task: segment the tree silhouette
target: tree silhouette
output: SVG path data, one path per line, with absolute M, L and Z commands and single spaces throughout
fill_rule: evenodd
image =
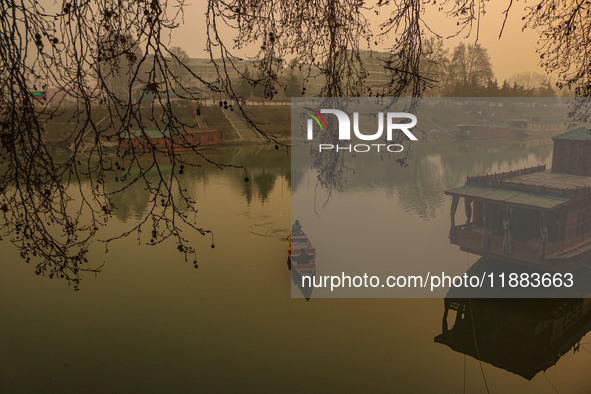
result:
M 293 70 L 290 70 L 287 76 L 285 84 L 286 85 L 285 90 L 285 95 L 288 97 L 296 97 L 301 96 L 302 88 L 302 82 Z
M 0 225 L 4 236 L 18 248 L 23 259 L 36 262 L 36 273 L 65 279 L 77 289 L 82 271 L 97 271 L 101 266 L 87 260 L 88 244 L 112 215 L 114 206 L 111 196 L 126 191 L 131 184 L 142 183 L 150 196 L 150 205 L 144 218 L 120 237 L 147 227 L 144 243 L 156 244 L 171 237 L 176 239 L 178 249 L 189 259 L 194 253 L 180 227 L 190 228 L 204 235 L 210 231 L 187 220 L 186 208 L 194 209 L 194 201 L 182 185 L 182 176 L 185 167 L 208 163 L 223 168 L 224 164 L 209 162 L 186 137 L 185 129 L 194 126 L 194 121 L 174 107 L 173 98 L 199 99 L 181 81 L 188 74 L 212 91 L 219 91 L 219 87 L 195 74 L 185 65 L 178 51 L 165 45 L 161 36 L 174 25 L 179 16 L 167 1 L 119 1 L 96 0 L 84 2 L 62 1 L 59 7 L 48 10 L 37 1 L 5 2 L 0 3 L 0 143 Z M 123 143 L 132 130 L 157 129 L 167 141 L 168 149 L 159 153 L 150 139 L 141 137 L 141 147 Z M 61 145 L 69 148 L 66 153 L 56 154 L 49 136 L 61 134 Z M 182 149 L 192 151 L 196 159 L 189 160 L 178 154 Z M 105 189 L 106 182 L 116 182 L 118 187 Z
M 242 97 L 242 98 L 246 99 L 251 96 L 252 91 L 253 89 L 251 83 L 252 78 L 251 77 L 248 67 L 244 67 L 243 73 L 243 77 L 240 82 L 238 86 L 237 91 L 238 96 Z
M 526 27 L 532 28 L 539 32 L 541 38 L 538 50 L 540 57 L 541 65 L 549 72 L 557 75 L 557 87 L 561 89 L 565 88 L 572 91 L 579 97 L 591 97 L 591 12 L 589 2 L 581 0 L 569 1 L 545 0 L 529 7 L 529 13 L 526 18 Z M 577 100 L 572 108 L 571 115 L 572 120 L 586 122 L 591 120 L 589 100 Z
M 451 87 L 461 90 L 453 93 L 459 96 L 466 95 L 470 95 L 470 90 L 486 86 L 487 82 L 494 78 L 489 56 L 485 48 L 478 45 L 467 45 L 461 42 L 453 51 L 449 64 L 447 80 Z M 467 92 L 462 92 L 462 90 L 467 90 Z
M 169 65 L 172 74 L 176 76 L 175 85 L 174 87 L 176 91 L 180 91 L 182 86 L 189 80 L 189 72 L 185 65 L 189 57 L 183 49 L 179 47 L 171 47 L 170 51 L 172 58 Z
M 172 237 L 187 259 L 195 253 L 180 228 L 187 227 L 205 235 L 210 231 L 186 219 L 188 210 L 195 209 L 195 202 L 182 184 L 184 171 L 191 166 L 212 165 L 221 168 L 234 166 L 209 160 L 187 137 L 186 131 L 197 125 L 195 114 L 176 104 L 181 100 L 199 101 L 203 96 L 188 87 L 198 85 L 230 106 L 239 95 L 230 75 L 239 74 L 262 88 L 264 97 L 271 99 L 282 87 L 281 73 L 289 65 L 302 74 L 304 89 L 311 80 L 320 81 L 320 95 L 331 97 L 367 95 L 364 51 L 371 50 L 379 41 L 390 49 L 384 63 L 389 79 L 380 94 L 418 96 L 437 79 L 421 70 L 435 52 L 426 44 L 425 34 L 432 30 L 421 16 L 429 7 L 458 21 L 457 34 L 471 29 L 483 11 L 484 0 L 451 1 L 440 4 L 425 0 L 381 1 L 370 4 L 357 0 L 207 1 L 205 11 L 206 47 L 217 76 L 209 80 L 187 65 L 185 54 L 167 43 L 170 32 L 181 23 L 185 1 L 165 0 L 62 0 L 46 7 L 36 0 L 0 1 L 0 225 L 4 236 L 18 247 L 24 260 L 35 262 L 37 273 L 65 279 L 77 288 L 81 271 L 101 269 L 87 261 L 88 244 L 111 217 L 115 208 L 112 197 L 134 184 L 141 184 L 150 195 L 147 213 L 138 224 L 105 242 L 146 229 L 141 237 L 146 244 L 157 244 Z M 589 44 L 589 8 L 585 1 L 565 2 L 542 0 L 531 8 L 526 26 L 539 30 L 543 39 L 539 52 L 548 71 L 558 71 L 561 86 L 573 87 L 580 96 L 591 94 Z M 316 167 L 324 180 L 341 173 L 339 157 L 328 157 Z M 254 47 L 253 66 L 258 70 L 255 81 L 241 71 L 243 59 L 234 52 Z M 382 12 L 389 17 L 378 34 L 371 31 L 366 16 L 367 12 Z M 159 150 L 145 134 L 146 129 L 160 133 L 167 149 Z M 221 25 L 233 27 L 236 33 L 231 46 L 222 39 Z M 246 116 L 247 121 L 268 141 L 283 145 Z M 138 134 L 139 145 L 130 144 L 126 137 Z M 485 84 L 489 78 L 467 78 Z M 240 102 L 234 108 L 246 115 Z M 106 182 L 120 186 L 105 188 Z M 180 156 L 181 149 L 192 154 Z
M 588 2 L 581 0 L 566 2 L 554 0 L 545 0 L 529 7 L 529 13 L 526 19 L 526 26 L 535 29 L 540 33 L 541 38 L 538 50 L 542 65 L 547 71 L 557 73 L 559 88 L 565 87 L 574 88 L 577 95 L 583 97 L 591 97 L 591 36 L 589 32 L 591 28 L 591 10 Z

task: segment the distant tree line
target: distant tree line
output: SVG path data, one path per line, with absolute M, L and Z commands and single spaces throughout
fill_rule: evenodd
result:
M 450 51 L 444 48 L 442 40 L 431 38 L 424 42 L 426 50 L 420 66 L 420 71 L 426 81 L 423 94 L 430 96 L 465 97 L 555 97 L 556 93 L 549 77 L 535 72 L 527 72 L 517 73 L 500 82 L 493 72 L 491 61 L 486 48 L 479 45 L 460 43 Z M 311 81 L 305 79 L 292 68 L 286 67 L 279 74 L 278 85 L 283 88 L 279 90 L 278 96 L 296 97 L 316 94 L 306 90 L 305 85 Z M 252 96 L 264 97 L 264 86 L 258 83 L 265 77 L 260 72 L 253 78 L 251 69 L 245 66 L 235 90 L 238 95 L 245 98 Z M 371 87 L 368 91 L 367 95 L 378 94 L 386 90 L 384 86 L 373 84 L 368 80 Z M 380 60 L 385 75 L 389 75 L 392 61 L 387 56 Z M 376 51 L 375 56 L 379 58 L 382 53 Z M 411 95 L 410 90 L 404 93 Z
M 431 39 L 426 43 L 432 54 L 431 59 L 421 66 L 424 75 L 428 75 L 434 82 L 426 89 L 425 94 L 429 96 L 470 97 L 552 97 L 556 96 L 550 79 L 539 74 L 531 72 L 514 74 L 510 79 L 504 79 L 500 84 L 494 73 L 487 49 L 477 44 L 476 45 L 460 43 L 450 52 L 443 48 L 442 41 Z

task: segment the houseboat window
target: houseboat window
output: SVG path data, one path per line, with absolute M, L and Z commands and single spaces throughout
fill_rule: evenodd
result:
M 208 137 L 208 141 L 214 141 L 214 136 L 213 135 L 209 135 Z

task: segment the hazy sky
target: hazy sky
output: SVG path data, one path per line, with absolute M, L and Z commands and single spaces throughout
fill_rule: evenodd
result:
M 503 12 L 510 1 L 504 0 L 495 0 L 486 4 L 486 14 L 481 18 L 478 42 L 488 50 L 493 66 L 493 70 L 499 80 L 506 78 L 517 72 L 533 71 L 545 74 L 544 70 L 539 65 L 539 56 L 536 52 L 537 41 L 539 37 L 535 31 L 531 30 L 521 31 L 524 23 L 521 18 L 526 15 L 523 2 L 514 1 L 505 26 L 502 36 L 499 40 L 499 33 L 501 29 L 504 17 Z M 448 40 L 447 47 L 455 46 L 460 41 L 474 43 L 476 38 L 475 29 L 469 38 L 462 36 Z M 446 27 L 454 27 L 455 21 L 447 21 Z
M 502 38 L 498 38 L 504 17 L 502 13 L 509 3 L 509 0 L 496 0 L 486 3 L 486 14 L 481 18 L 478 42 L 487 49 L 491 58 L 495 74 L 500 81 L 518 72 L 533 71 L 545 73 L 539 66 L 539 58 L 535 51 L 538 35 L 533 31 L 529 30 L 522 32 L 523 21 L 520 19 L 525 15 L 523 2 L 515 1 L 508 18 Z M 206 57 L 205 46 L 205 24 L 206 0 L 194 0 L 186 7 L 184 22 L 172 35 L 172 41 L 175 46 L 180 46 L 192 57 Z M 424 18 L 434 30 L 444 37 L 450 35 L 456 27 L 456 21 L 442 18 L 443 14 L 435 11 L 428 11 Z M 446 47 L 450 48 L 462 41 L 469 43 L 474 43 L 476 38 L 475 24 L 471 35 L 467 39 L 464 34 L 446 41 Z M 372 25 L 377 25 L 380 17 L 368 15 Z M 231 47 L 231 38 L 233 33 L 229 28 L 224 31 L 228 38 L 228 43 Z

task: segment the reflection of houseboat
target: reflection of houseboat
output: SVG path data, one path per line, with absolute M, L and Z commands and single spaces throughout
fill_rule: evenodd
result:
M 571 349 L 580 350 L 581 340 L 591 328 L 591 299 L 481 299 L 447 298 L 444 301 L 444 313 L 442 323 L 442 333 L 434 338 L 435 342 L 447 345 L 454 350 L 519 375 L 527 379 L 532 379 L 538 372 L 546 370 L 557 363 L 560 358 Z
M 173 149 L 179 152 L 206 148 L 225 143 L 223 132 L 218 129 L 211 128 L 191 129 L 187 128 L 184 132 L 173 132 L 148 129 L 140 130 L 130 130 L 121 134 L 119 145 L 124 149 L 133 149 L 136 151 L 149 151 L 156 150 L 165 152 Z
M 461 124 L 456 126 L 457 130 L 460 137 L 469 138 L 498 138 L 509 137 L 512 132 L 512 128 L 506 125 L 497 125 L 475 124 Z
M 584 128 L 578 128 L 553 138 L 554 144 L 553 166 L 551 171 L 546 170 L 545 165 L 509 172 L 468 178 L 465 186 L 445 191 L 452 196 L 450 242 L 469 252 L 509 261 L 531 264 L 557 270 L 562 270 L 591 257 L 591 154 L 591 130 Z M 465 224 L 455 225 L 455 214 L 460 198 L 464 198 L 466 218 Z

